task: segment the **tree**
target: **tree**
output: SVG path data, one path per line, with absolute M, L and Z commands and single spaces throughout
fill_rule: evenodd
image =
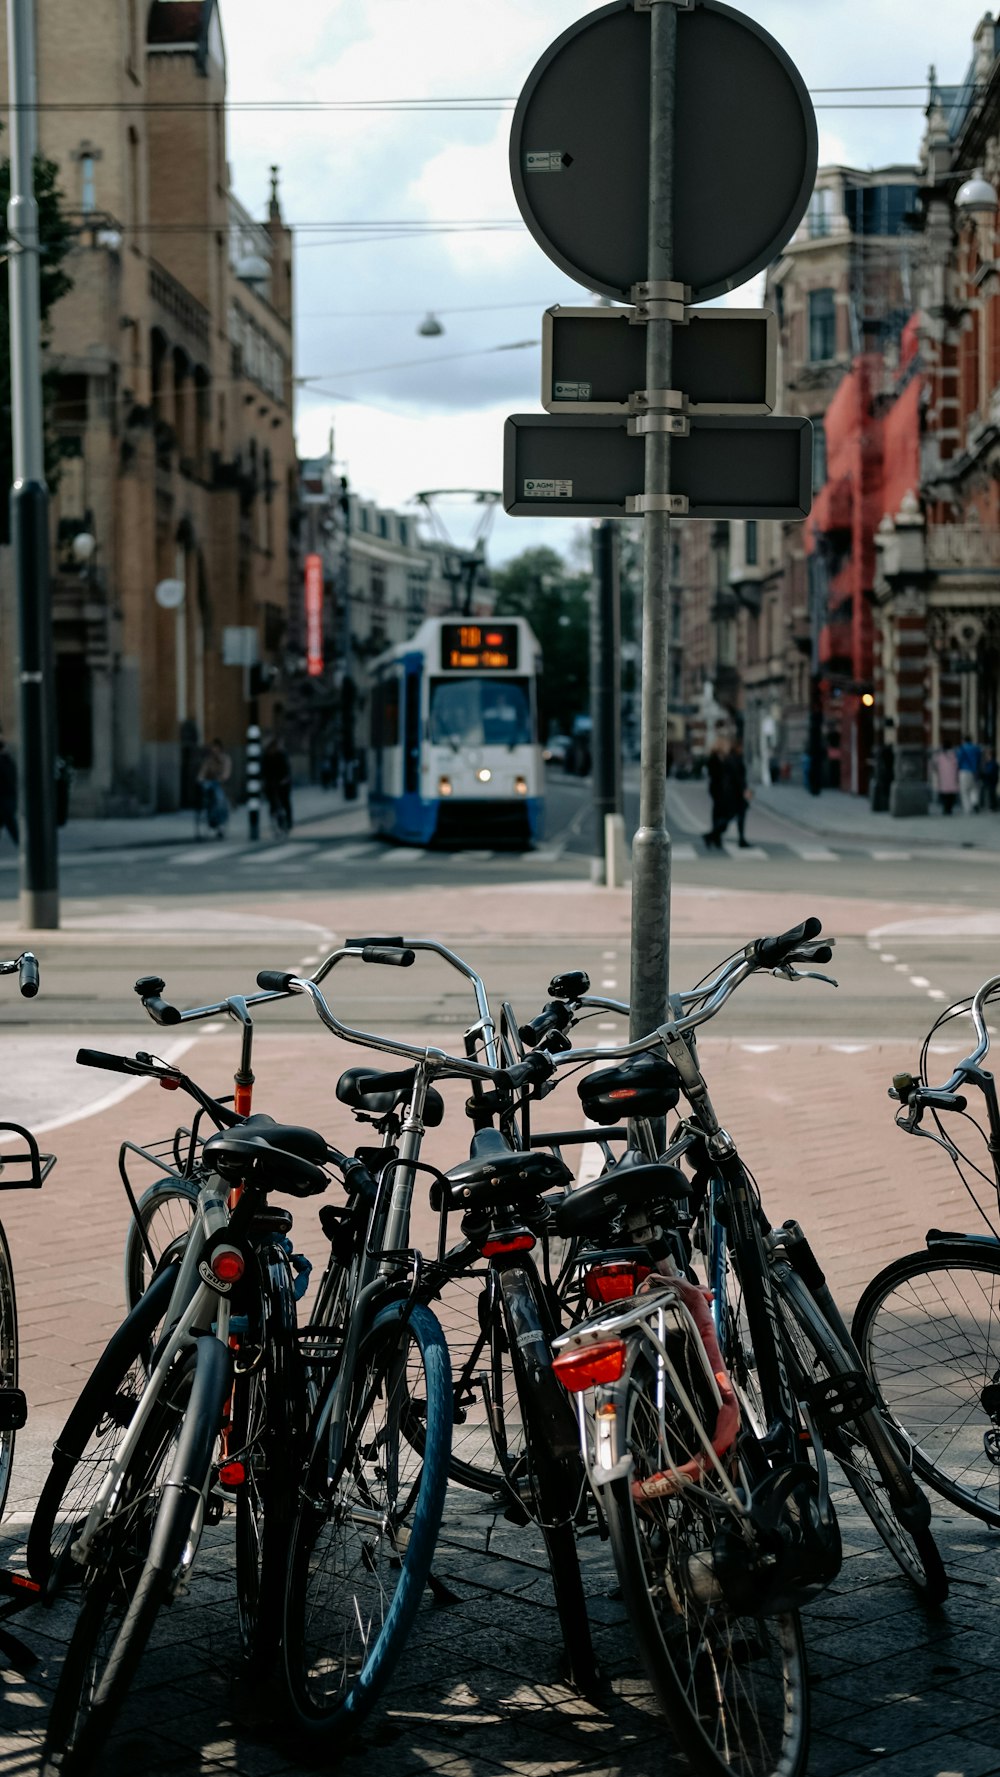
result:
M 540 700 L 543 735 L 554 729 L 569 733 L 574 716 L 589 713 L 589 573 L 572 570 L 556 551 L 546 546 L 527 549 L 493 572 L 497 616 L 514 615 L 526 617 L 540 643 L 543 665 Z
M 48 338 L 51 313 L 56 304 L 73 286 L 63 266 L 75 240 L 75 231 L 65 216 L 56 163 L 38 156 L 34 162 L 34 192 L 38 210 L 40 246 L 40 312 L 43 347 Z M 0 271 L 0 401 L 6 420 L 0 427 L 0 542 L 9 543 L 9 512 L 7 494 L 13 479 L 11 412 L 9 270 L 9 259 L 4 258 Z M 54 371 L 43 375 L 43 396 L 45 408 L 45 467 L 50 489 L 58 483 L 59 463 L 63 453 L 49 422 L 59 376 Z M 6 158 L 0 165 L 0 202 L 5 216 L 10 194 L 10 163 Z

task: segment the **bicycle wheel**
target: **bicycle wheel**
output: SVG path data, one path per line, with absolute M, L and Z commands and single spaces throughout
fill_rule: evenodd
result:
M 115 1332 L 94 1368 L 54 1445 L 51 1466 L 41 1491 L 28 1533 L 26 1556 L 30 1576 L 53 1595 L 65 1584 L 83 1575 L 69 1559 L 69 1549 L 86 1520 L 99 1487 L 120 1444 L 145 1385 L 153 1335 L 167 1307 L 175 1280 L 174 1267 L 168 1267 Z
M 175 1596 L 181 1565 L 189 1568 L 226 1394 L 230 1385 L 229 1353 L 216 1339 L 200 1338 L 193 1358 L 182 1359 L 167 1378 L 92 1548 L 81 1609 L 66 1654 L 47 1727 L 44 1755 L 48 1762 L 60 1756 L 60 1777 L 82 1777 L 93 1769 L 133 1679 L 161 1608 Z
M 453 1423 L 449 1472 L 453 1481 L 477 1491 L 494 1494 L 503 1488 L 506 1475 L 515 1478 L 523 1467 L 525 1435 L 502 1317 L 490 1290 L 486 1268 L 455 1274 L 445 1286 L 434 1304 L 448 1343 L 452 1371 Z
M 326 1411 L 320 1406 L 319 1431 L 307 1468 L 292 1536 L 284 1614 L 284 1660 L 289 1693 L 297 1720 L 310 1736 L 325 1736 L 358 1723 L 368 1714 L 400 1657 L 429 1572 L 445 1497 L 451 1418 L 451 1381 L 447 1345 L 437 1320 L 428 1309 L 417 1304 L 407 1318 L 399 1305 L 381 1313 L 361 1342 L 345 1414 L 343 1455 L 331 1474 Z
M 305 1419 L 305 1391 L 297 1343 L 296 1306 L 287 1254 L 277 1240 L 258 1252 L 258 1263 L 266 1283 L 261 1302 L 262 1320 L 256 1332 L 243 1340 L 237 1356 L 227 1461 L 243 1463 L 244 1479 L 236 1485 L 236 1580 L 239 1629 L 243 1656 L 254 1671 L 266 1671 L 277 1652 L 290 1536 L 295 1513 L 299 1450 Z
M 836 1460 L 891 1555 L 925 1603 L 941 1603 L 948 1595 L 948 1582 L 941 1556 L 929 1526 L 930 1514 L 927 1501 L 914 1480 L 905 1454 L 875 1407 L 833 1426 L 824 1426 L 821 1412 L 816 1413 L 823 1445 Z M 812 1386 L 859 1370 L 857 1358 L 843 1347 L 799 1277 L 789 1269 L 774 1274 L 775 1292 L 789 1356 L 808 1392 Z
M 13 1267 L 5 1231 L 0 1224 L 0 1390 L 16 1389 L 18 1385 L 18 1336 Z M 10 1482 L 16 1434 L 13 1429 L 0 1430 L 0 1515 L 3 1510 Z
M 702 1453 L 681 1405 L 667 1394 L 662 1429 L 668 1445 L 664 1450 L 653 1369 L 640 1361 L 634 1370 L 627 1400 L 626 1438 L 635 1463 L 632 1475 L 601 1490 L 624 1603 L 644 1665 L 681 1749 L 699 1770 L 736 1777 L 798 1777 L 805 1770 L 808 1745 L 808 1692 L 804 1641 L 797 1611 L 763 1618 L 731 1612 L 707 1578 L 705 1556 L 721 1532 L 731 1537 L 736 1519 L 718 1477 L 709 1471 L 698 1485 L 641 1500 L 635 1486 Z
M 134 1216 L 130 1220 L 125 1242 L 124 1261 L 126 1304 L 132 1309 L 148 1287 L 156 1269 L 169 1252 L 182 1250 L 193 1220 L 199 1192 L 199 1182 L 172 1176 L 155 1181 L 138 1200 L 139 1218 L 155 1257 L 151 1263 Z
M 945 1243 L 898 1258 L 871 1281 L 860 1299 L 853 1322 L 853 1336 L 888 1414 L 905 1435 L 917 1473 L 947 1499 L 995 1528 L 1000 1528 L 1000 1249 L 970 1241 Z

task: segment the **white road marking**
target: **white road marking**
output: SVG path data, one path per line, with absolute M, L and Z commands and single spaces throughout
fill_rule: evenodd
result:
M 779 1048 L 779 1044 L 775 1043 L 749 1043 L 745 1042 L 739 1045 L 744 1052 L 756 1054 L 763 1054 L 775 1051 Z
M 893 964 L 897 960 L 895 954 L 884 952 L 880 952 L 880 959 L 885 963 Z
M 454 853 L 454 862 L 462 860 L 475 861 L 491 861 L 496 855 L 493 850 L 471 850 Z
M 941 990 L 930 989 L 927 996 L 937 1001 L 945 1000 L 946 994 Z
M 791 851 L 803 861 L 836 861 L 840 855 L 833 851 L 822 847 L 806 847 L 792 846 Z
M 677 844 L 672 847 L 672 859 L 677 862 L 684 861 L 694 861 L 697 855 L 694 845 L 682 844 Z
M 909 979 L 911 985 L 920 988 L 929 988 L 929 982 L 927 978 L 912 975 Z
M 742 861 L 752 861 L 767 860 L 768 854 L 758 846 L 750 845 L 741 848 L 736 842 L 724 841 L 723 843 L 726 854 Z
M 206 842 L 198 848 L 171 855 L 167 860 L 167 864 L 186 868 L 209 864 L 244 851 L 247 847 L 235 844 Z
M 881 861 L 902 862 L 911 861 L 911 854 L 905 851 L 873 850 L 869 854 L 874 861 Z
M 319 850 L 319 845 L 315 843 L 289 842 L 281 846 L 260 848 L 242 856 L 239 861 L 243 867 L 258 863 L 271 865 L 288 860 L 303 859 Z
M 385 857 L 395 855 L 388 852 L 386 847 L 370 841 L 358 844 L 350 844 L 337 848 L 330 853 L 337 863 L 356 859 L 369 858 L 378 855 Z
M 837 1052 L 847 1054 L 856 1054 L 866 1052 L 870 1045 L 866 1043 L 850 1044 L 852 1043 L 831 1043 L 830 1048 Z
M 603 978 L 601 983 L 602 988 L 611 989 L 617 987 L 617 982 L 615 978 Z

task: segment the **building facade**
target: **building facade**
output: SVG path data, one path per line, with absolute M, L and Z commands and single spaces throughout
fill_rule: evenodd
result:
M 65 461 L 53 497 L 53 607 L 60 751 L 74 766 L 73 808 L 80 814 L 172 808 L 191 800 L 201 747 L 218 735 L 241 764 L 252 662 L 282 662 L 286 646 L 290 570 L 287 533 L 296 480 L 291 404 L 292 340 L 291 238 L 282 218 L 275 174 L 263 222 L 254 222 L 231 193 L 226 162 L 226 53 L 215 0 L 95 0 L 86 8 L 37 8 L 39 151 L 55 162 L 77 237 L 65 267 L 74 286 L 53 312 L 47 365 L 57 374 L 53 420 Z M 9 682 L 0 716 L 14 726 Z M 5 629 L 12 622 L 8 585 Z

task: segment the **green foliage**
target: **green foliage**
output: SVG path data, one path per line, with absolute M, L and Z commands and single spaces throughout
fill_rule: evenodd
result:
M 74 243 L 74 230 L 64 214 L 63 199 L 58 184 L 58 166 L 53 162 L 37 156 L 34 163 L 34 191 L 38 209 L 41 250 L 40 271 L 40 312 L 43 344 L 48 335 L 51 313 L 56 303 L 73 287 L 63 265 Z M 13 478 L 13 466 L 10 419 L 11 412 L 9 270 L 9 260 L 0 261 L 0 405 L 7 420 L 0 427 L 0 543 L 9 541 L 9 518 L 7 493 Z M 51 489 L 57 484 L 61 454 L 58 442 L 46 422 L 46 475 Z M 5 218 L 10 194 L 10 161 L 0 162 L 0 203 Z M 50 373 L 42 378 L 47 420 L 55 395 L 57 378 Z
M 589 712 L 589 573 L 572 571 L 560 555 L 549 547 L 527 549 L 493 572 L 497 615 L 518 615 L 527 618 L 539 642 L 543 660 L 541 711 L 543 735 L 554 729 L 569 733 L 574 716 Z

